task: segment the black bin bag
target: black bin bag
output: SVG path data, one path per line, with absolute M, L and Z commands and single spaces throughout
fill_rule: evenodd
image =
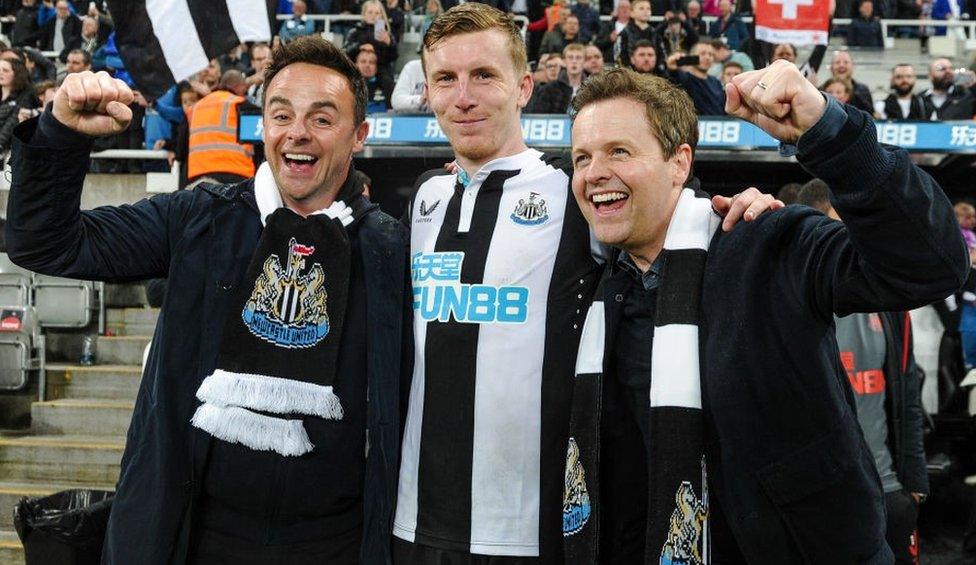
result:
M 21 499 L 14 509 L 14 525 L 24 547 L 27 565 L 95 565 L 99 564 L 109 514 L 114 493 L 107 491 L 77 489 L 62 491 L 46 497 Z

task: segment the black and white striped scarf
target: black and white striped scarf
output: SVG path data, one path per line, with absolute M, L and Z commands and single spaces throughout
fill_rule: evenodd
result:
M 722 219 L 713 210 L 709 199 L 697 196 L 693 189 L 683 189 L 664 240 L 662 283 L 658 290 L 652 353 L 649 411 L 648 504 L 645 561 L 657 565 L 701 565 L 709 563 L 708 501 L 701 394 L 701 372 L 699 356 L 699 325 L 701 318 L 701 291 L 708 246 Z M 592 563 L 597 561 L 599 494 L 599 424 L 606 328 L 603 302 L 599 290 L 585 322 L 578 355 L 564 493 L 564 530 L 567 563 Z

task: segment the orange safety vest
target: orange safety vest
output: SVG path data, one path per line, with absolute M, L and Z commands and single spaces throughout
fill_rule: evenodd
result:
M 248 144 L 237 143 L 238 114 L 235 108 L 246 99 L 223 90 L 211 93 L 194 105 L 190 119 L 188 169 L 187 176 L 190 180 L 203 175 L 218 173 L 229 173 L 248 178 L 255 174 L 255 167 L 252 159 L 254 146 Z

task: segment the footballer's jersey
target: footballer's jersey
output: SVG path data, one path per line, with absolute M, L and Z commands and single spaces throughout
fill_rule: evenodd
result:
M 528 150 L 484 165 L 464 186 L 455 175 L 434 176 L 419 184 L 410 208 L 415 360 L 403 445 L 394 533 L 400 539 L 440 548 L 503 556 L 551 556 L 561 551 L 563 478 L 574 365 L 581 328 L 600 270 L 591 253 L 590 232 L 572 196 L 568 173 L 548 163 L 541 152 Z

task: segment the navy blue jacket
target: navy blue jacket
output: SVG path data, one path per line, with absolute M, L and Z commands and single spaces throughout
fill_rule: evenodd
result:
M 14 179 L 8 202 L 7 249 L 13 262 L 39 273 L 74 278 L 119 282 L 168 277 L 168 295 L 160 315 L 129 430 L 102 559 L 104 564 L 180 564 L 186 551 L 187 517 L 202 468 L 198 454 L 205 453 L 210 436 L 188 425 L 198 402 L 194 395 L 203 378 L 215 369 L 223 326 L 262 230 L 251 179 L 236 185 L 203 185 L 195 190 L 159 195 L 136 204 L 79 211 L 81 188 L 88 168 L 91 140 L 64 127 L 48 113 L 41 117 L 46 146 L 37 144 L 34 135 L 37 119 L 24 123 L 16 129 L 13 159 Z M 365 479 L 363 563 L 388 563 L 392 512 L 395 502 L 399 455 L 399 383 L 404 342 L 406 294 L 406 234 L 402 225 L 373 206 L 361 220 L 360 236 L 366 285 L 369 352 L 367 356 L 368 407 L 367 420 L 369 447 Z
M 851 388 L 839 358 L 832 315 L 912 309 L 942 299 L 964 284 L 970 263 L 949 202 L 936 183 L 914 165 L 905 150 L 878 145 L 874 126 L 866 114 L 846 105 L 847 120 L 831 141 L 810 148 L 800 139 L 798 159 L 810 173 L 825 180 L 831 188 L 831 202 L 845 222 L 836 222 L 805 206 L 791 206 L 762 216 L 727 233 L 718 230 L 709 247 L 702 287 L 700 353 L 710 491 L 726 518 L 736 542 L 748 563 L 834 564 L 889 563 L 892 556 L 886 545 L 884 495 L 872 455 L 860 431 Z M 611 263 L 603 283 L 607 352 L 612 352 L 629 276 Z M 630 472 L 634 463 L 609 450 L 615 442 L 604 434 L 600 456 L 601 485 Z M 601 549 L 622 545 L 627 530 L 608 516 L 600 516 Z M 635 493 L 609 488 L 598 491 L 603 507 L 625 507 Z M 604 357 L 604 382 L 616 379 L 612 353 Z M 574 421 L 593 422 L 576 410 L 589 405 L 574 398 Z M 924 487 L 916 476 L 909 489 Z

